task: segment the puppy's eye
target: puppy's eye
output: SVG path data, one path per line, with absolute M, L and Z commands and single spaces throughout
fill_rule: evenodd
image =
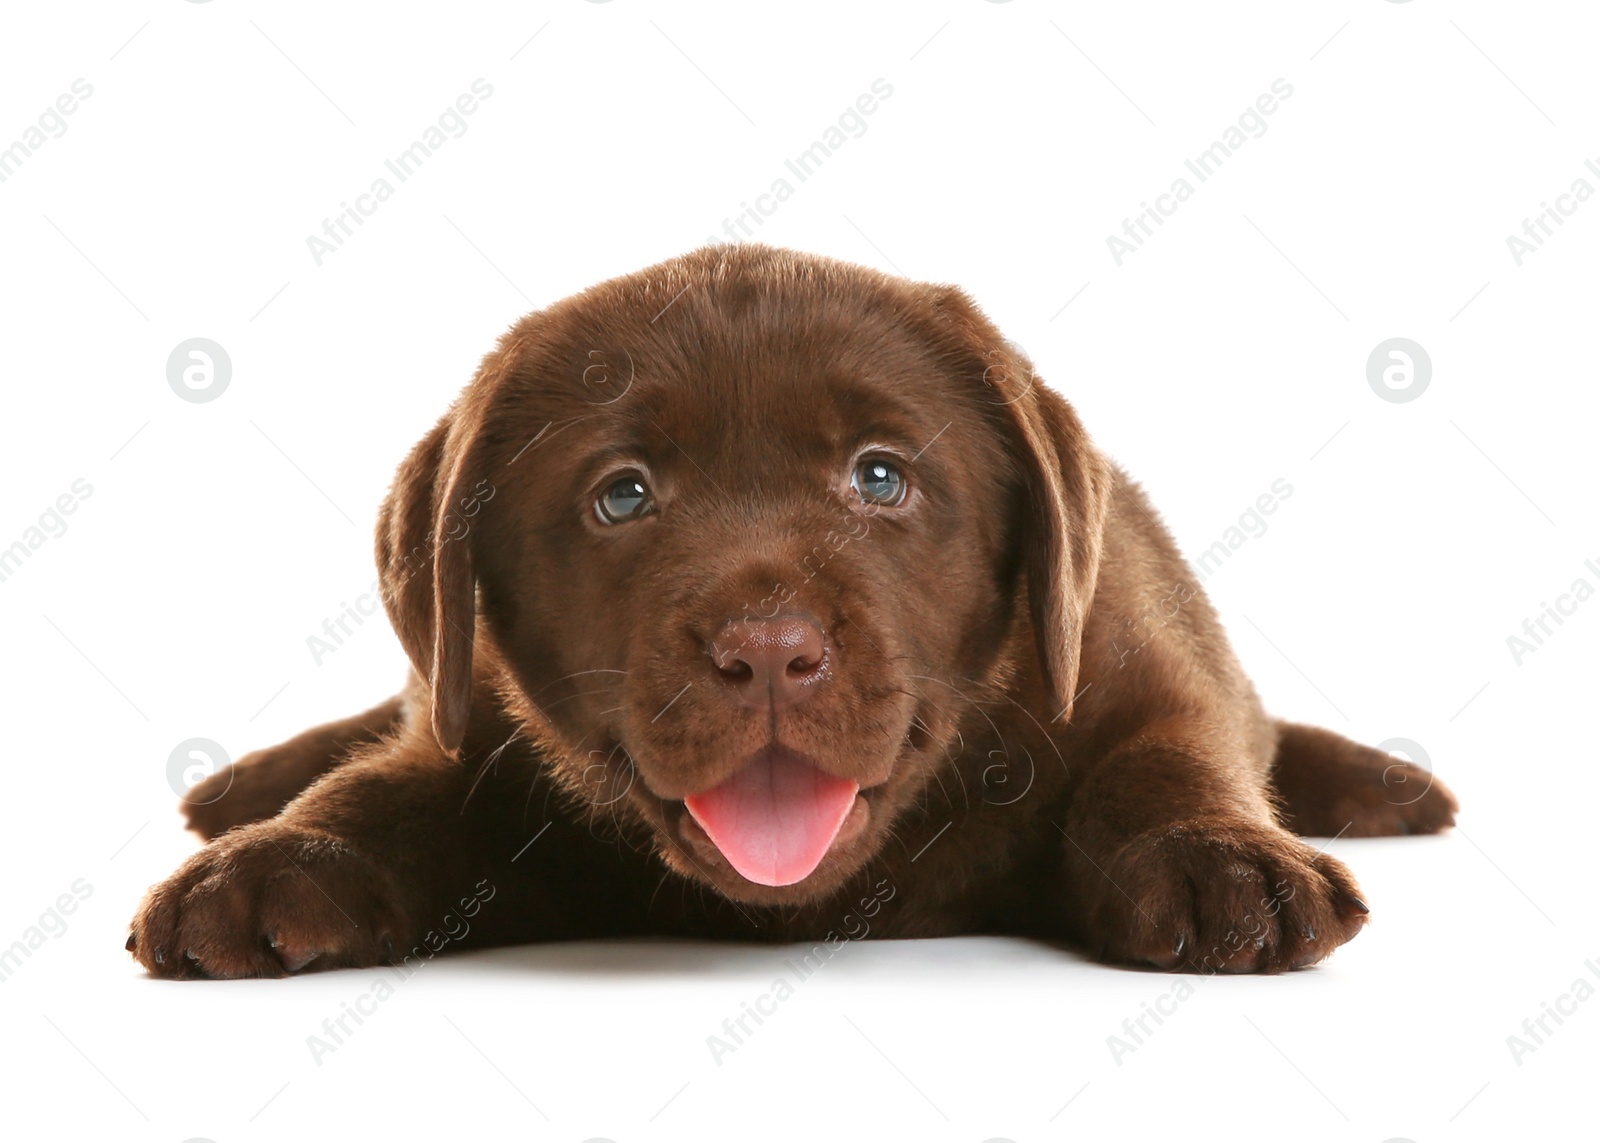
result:
M 648 488 L 635 476 L 626 476 L 613 481 L 596 500 L 595 509 L 597 517 L 605 524 L 619 524 L 640 518 L 649 512 L 651 505 Z
M 904 502 L 908 489 L 908 481 L 898 467 L 882 457 L 869 457 L 858 463 L 851 479 L 851 486 L 867 504 L 881 506 L 896 506 Z

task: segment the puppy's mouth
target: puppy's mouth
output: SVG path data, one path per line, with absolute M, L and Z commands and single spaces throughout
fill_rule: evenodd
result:
M 755 884 L 771 887 L 791 886 L 805 879 L 820 865 L 843 832 L 856 837 L 865 826 L 867 809 L 856 782 L 826 773 L 800 753 L 774 742 L 755 752 L 737 772 L 716 787 L 683 799 L 691 820 L 683 823 L 686 840 L 697 842 L 699 832 L 740 876 Z

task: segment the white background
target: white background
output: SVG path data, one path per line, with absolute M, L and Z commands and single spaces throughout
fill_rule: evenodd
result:
M 1506 1043 L 1600 958 L 1591 858 L 1596 781 L 1591 725 L 1600 600 L 1587 601 L 1519 664 L 1506 640 L 1600 561 L 1593 500 L 1597 201 L 1586 202 L 1519 267 L 1505 240 L 1600 161 L 1599 23 L 1589 5 L 1346 2 L 1104 6 L 978 3 L 318 5 L 145 2 L 11 6 L 0 34 L 0 146 L 10 145 L 80 76 L 94 92 L 0 187 L 4 370 L 0 548 L 18 540 L 80 478 L 93 492 L 0 588 L 8 794 L 0 804 L 0 947 L 21 938 L 78 878 L 93 894 L 0 987 L 0 1112 L 51 1138 L 266 1140 L 460 1136 L 552 1140 L 1234 1138 L 1471 1140 L 1567 1135 L 1562 1117 L 1589 1118 L 1600 1000 L 1587 1001 L 1520 1063 Z M 1202 980 L 1156 1034 L 1117 1061 L 1107 1039 L 1178 982 L 1015 941 L 853 944 L 720 1065 L 705 1039 L 772 985 L 786 950 L 664 945 L 524 947 L 439 962 L 400 987 L 337 1051 L 314 1062 L 306 1039 L 375 986 L 375 972 L 262 982 L 175 984 L 145 980 L 121 948 L 138 895 L 191 851 L 166 774 L 174 745 L 203 735 L 236 756 L 394 693 L 405 659 L 379 619 L 317 664 L 306 639 L 373 583 L 370 524 L 392 471 L 507 325 L 531 308 L 701 244 L 778 178 L 879 77 L 894 93 L 760 228 L 761 239 L 965 286 L 1075 404 L 1102 445 L 1148 487 L 1187 552 L 1198 556 L 1280 477 L 1294 493 L 1206 583 L 1271 708 L 1366 740 L 1414 739 L 1463 800 L 1462 829 L 1442 838 L 1334 842 L 1375 909 L 1369 930 L 1318 969 L 1278 978 Z M 480 76 L 493 97 L 322 266 L 305 243 Z M 1119 267 L 1105 242 L 1282 77 L 1294 95 Z M 194 336 L 226 347 L 231 385 L 209 404 L 179 400 L 164 375 L 169 352 Z M 1367 384 L 1367 355 L 1391 336 L 1426 347 L 1433 380 L 1416 401 L 1383 401 Z

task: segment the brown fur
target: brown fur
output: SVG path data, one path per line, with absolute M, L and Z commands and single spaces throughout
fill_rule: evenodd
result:
M 1074 413 L 961 292 L 767 247 L 704 250 L 588 290 L 516 324 L 453 408 L 404 461 L 379 519 L 377 549 L 386 605 L 416 672 L 402 697 L 247 758 L 191 795 L 190 824 L 211 841 L 140 905 L 128 946 L 155 975 L 233 977 L 428 956 L 445 947 L 631 934 L 816 942 L 990 932 L 1079 942 L 1107 961 L 1200 971 L 1279 971 L 1316 962 L 1360 930 L 1368 911 L 1347 868 L 1291 834 L 1435 832 L 1452 824 L 1456 801 L 1423 771 L 1328 732 L 1269 720 L 1189 569 L 1138 488 L 1097 452 Z M 772 740 L 861 785 L 869 813 L 800 884 L 772 889 L 744 880 L 688 824 L 682 798 L 715 785 Z M 767 711 L 732 701 L 706 646 L 731 619 L 802 613 L 822 625 L 832 672 L 810 701 Z M 848 489 L 853 456 L 867 443 L 900 456 L 914 493 L 903 507 L 870 507 Z M 595 520 L 594 497 L 625 463 L 649 476 L 658 511 L 614 528 Z

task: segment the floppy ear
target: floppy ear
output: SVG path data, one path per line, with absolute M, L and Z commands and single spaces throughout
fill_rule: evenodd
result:
M 962 291 L 944 287 L 937 295 L 937 304 L 981 362 L 983 391 L 980 397 L 1004 423 L 1024 479 L 1028 501 L 1022 540 L 1031 615 L 1040 660 L 1055 719 L 1068 719 L 1076 696 L 1084 632 L 1097 584 L 1104 531 L 1115 470 L 1093 444 L 1067 400 L 1045 386 L 1024 354 L 1002 336 Z
M 1026 450 L 1024 464 L 1031 507 L 1024 544 L 1030 606 L 1040 660 L 1057 719 L 1069 719 L 1078 688 L 1080 660 L 1086 624 L 1096 588 L 1112 479 L 1111 467 L 1095 447 L 1069 404 L 1031 374 L 1031 367 L 1021 362 L 1031 389 L 1008 405 Z
M 436 740 L 447 753 L 454 754 L 463 742 L 471 707 L 475 582 L 468 536 L 480 507 L 493 493 L 472 484 L 469 461 L 479 419 L 470 401 L 463 400 L 418 443 L 402 464 L 380 512 L 376 536 L 376 553 L 385 608 L 417 674 L 429 682 L 432 701 L 431 723 Z

